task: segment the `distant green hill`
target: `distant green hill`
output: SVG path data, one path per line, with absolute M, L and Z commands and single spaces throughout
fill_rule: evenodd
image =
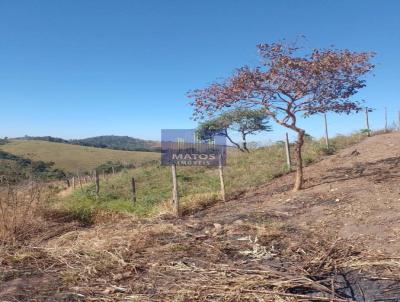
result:
M 17 156 L 35 161 L 54 162 L 54 167 L 68 172 L 75 173 L 78 171 L 89 171 L 99 166 L 108 162 L 120 162 L 126 165 L 131 165 L 138 166 L 146 162 L 160 159 L 160 154 L 156 152 L 124 151 L 118 150 L 103 149 L 91 147 L 75 145 L 68 143 L 62 143 L 46 141 L 36 139 L 24 140 L 20 139 L 18 140 L 11 140 L 10 142 L 0 146 L 0 150 L 10 153 Z
M 16 140 L 32 140 L 52 142 L 70 144 L 100 148 L 107 148 L 116 150 L 133 151 L 160 151 L 160 143 L 156 141 L 146 140 L 124 136 L 108 135 L 106 136 L 101 136 L 93 137 L 82 139 L 76 139 L 68 140 L 56 137 L 46 136 L 27 136 L 19 138 L 16 138 Z

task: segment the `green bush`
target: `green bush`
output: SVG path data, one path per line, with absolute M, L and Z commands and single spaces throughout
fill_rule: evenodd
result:
M 312 157 L 304 156 L 303 157 L 303 164 L 307 166 L 311 164 L 312 162 L 313 164 L 314 159 Z
M 325 155 L 331 155 L 335 154 L 336 150 L 337 149 L 333 146 L 329 146 L 329 147 L 325 145 L 317 145 L 316 148 L 317 154 L 320 155 L 324 156 Z

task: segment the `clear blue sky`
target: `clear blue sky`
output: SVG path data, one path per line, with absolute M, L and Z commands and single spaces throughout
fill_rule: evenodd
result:
M 369 105 L 378 109 L 371 117 L 372 127 L 383 127 L 383 107 L 388 106 L 390 121 L 397 120 L 397 112 L 400 108 L 400 17 L 400 1 L 294 0 L 290 1 L 222 0 L 136 0 L 62 0 L 0 0 L 0 103 L 1 117 L 0 136 L 47 135 L 69 138 L 78 138 L 105 134 L 128 135 L 141 138 L 160 139 L 160 128 L 190 128 L 196 125 L 190 118 L 192 110 L 188 105 L 186 92 L 229 74 L 237 66 L 257 63 L 256 43 L 271 42 L 284 38 L 291 40 L 302 34 L 307 36 L 307 47 L 326 47 L 333 44 L 339 48 L 377 51 L 375 77 L 369 77 L 368 87 L 358 96 L 367 100 Z M 347 133 L 364 127 L 362 115 L 338 117 L 329 115 L 331 133 Z M 315 117 L 303 122 L 309 134 L 322 137 L 322 117 Z M 256 138 L 262 140 L 281 138 L 283 130 L 275 127 L 276 132 Z

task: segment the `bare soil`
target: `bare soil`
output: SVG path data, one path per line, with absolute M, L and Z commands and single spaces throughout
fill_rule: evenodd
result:
M 144 220 L 122 217 L 87 228 L 70 228 L 53 236 L 37 239 L 29 246 L 0 254 L 0 301 L 400 301 L 400 132 L 371 137 L 352 147 L 345 149 L 306 168 L 305 189 L 300 192 L 292 193 L 293 174 L 285 175 L 225 203 L 220 203 L 178 220 L 166 214 L 156 218 Z
M 376 249 L 391 255 L 400 256 L 400 223 L 400 133 L 396 132 L 372 137 L 352 147 L 343 150 L 337 154 L 329 157 L 305 169 L 305 190 L 296 193 L 290 192 L 293 182 L 293 175 L 291 174 L 278 178 L 253 191 L 247 193 L 244 197 L 230 202 L 226 205 L 221 204 L 197 215 L 213 221 L 227 224 L 240 216 L 253 215 L 257 212 L 273 213 L 280 212 L 287 214 L 290 222 L 311 230 L 324 230 L 343 238 L 361 240 L 369 249 Z

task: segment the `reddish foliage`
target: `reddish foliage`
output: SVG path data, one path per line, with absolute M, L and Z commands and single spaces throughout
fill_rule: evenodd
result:
M 373 53 L 367 52 L 354 52 L 347 50 L 325 49 L 315 49 L 308 55 L 296 56 L 300 49 L 280 43 L 258 45 L 259 52 L 262 59 L 262 64 L 254 68 L 246 66 L 236 70 L 233 75 L 222 82 L 216 82 L 203 89 L 197 89 L 189 93 L 189 97 L 195 99 L 192 104 L 195 108 L 194 118 L 200 118 L 207 114 L 213 114 L 229 107 L 263 107 L 278 123 L 290 128 L 296 124 L 295 118 L 298 114 L 309 115 L 331 111 L 338 113 L 349 113 L 360 109 L 359 102 L 350 99 L 357 91 L 365 86 L 365 81 L 362 77 L 374 67 L 370 62 Z
M 301 161 L 301 149 L 304 131 L 297 126 L 296 120 L 299 115 L 306 117 L 315 114 L 327 112 L 348 113 L 361 110 L 360 103 L 350 98 L 366 85 L 364 76 L 375 67 L 370 61 L 374 54 L 370 52 L 353 52 L 349 50 L 327 49 L 314 49 L 308 54 L 303 54 L 303 49 L 283 43 L 257 45 L 263 63 L 253 68 L 247 66 L 237 69 L 232 76 L 221 82 L 216 82 L 205 88 L 189 91 L 189 97 L 193 99 L 194 113 L 194 119 L 200 119 L 209 115 L 213 115 L 231 107 L 248 108 L 261 108 L 277 123 L 297 132 L 299 136 L 298 143 L 298 161 Z

